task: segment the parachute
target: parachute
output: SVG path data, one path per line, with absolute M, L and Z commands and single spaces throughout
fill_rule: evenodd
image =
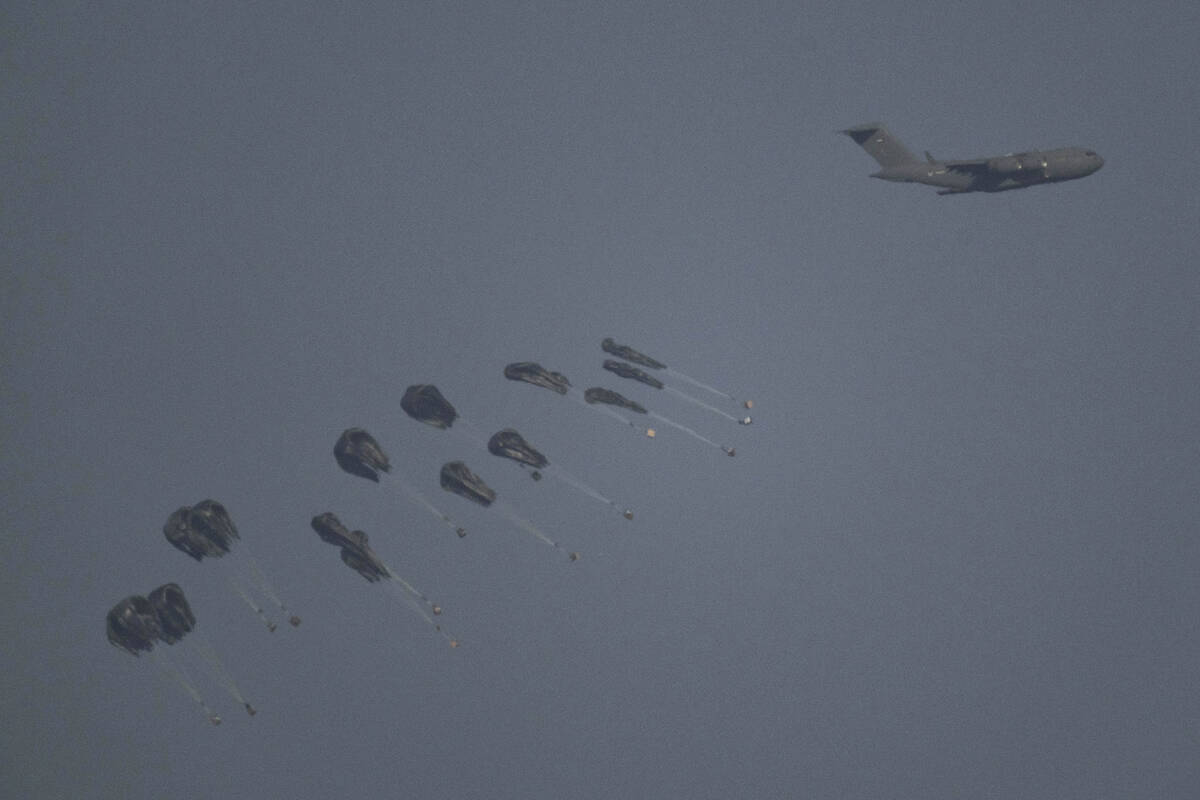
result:
M 208 558 L 219 559 L 229 553 L 234 542 L 240 540 L 240 536 L 225 506 L 213 499 L 206 499 L 190 507 L 184 505 L 171 514 L 163 527 L 163 533 L 170 544 L 198 561 Z M 292 626 L 299 626 L 301 619 L 289 611 L 259 567 L 256 560 L 247 551 L 233 561 L 235 574 L 228 577 L 233 589 L 255 612 L 271 632 L 275 631 L 276 625 L 247 591 L 246 586 L 253 586 L 259 593 L 273 601 Z
M 664 385 L 661 381 L 642 370 L 620 361 L 606 359 L 602 365 L 604 369 L 614 373 L 621 377 L 638 381 L 656 389 L 663 389 Z
M 312 518 L 311 527 L 323 541 L 341 548 L 341 557 L 344 563 L 356 571 L 370 583 L 385 581 L 392 589 L 394 595 L 403 602 L 416 610 L 418 614 L 454 647 L 458 646 L 457 640 L 449 636 L 422 607 L 422 603 L 435 616 L 441 614 L 441 608 L 430 601 L 428 597 L 398 576 L 370 547 L 366 533 L 360 530 L 349 530 L 333 512 L 325 512 Z
M 216 501 L 209 499 L 201 502 L 192 507 L 181 507 L 171 514 L 163 528 L 164 535 L 172 545 L 199 561 L 205 557 L 218 558 L 229 552 L 234 540 L 240 537 L 225 507 Z
M 340 548 L 343 562 L 358 572 L 369 582 L 376 582 L 388 576 L 387 568 L 369 546 L 367 536 L 362 530 L 349 531 L 332 512 L 326 512 L 314 517 L 310 525 L 322 540 Z
M 648 413 L 644 407 L 614 391 L 598 387 L 594 387 L 586 390 L 584 394 L 585 401 L 589 404 L 599 403 L 621 407 L 642 414 Z
M 195 628 L 196 619 L 180 587 L 173 582 L 158 587 L 146 598 L 157 614 L 161 626 L 160 639 L 169 645 L 173 644 Z
M 148 652 L 153 649 L 155 641 L 160 638 L 162 631 L 156 610 L 146 597 L 138 595 L 132 595 L 118 602 L 108 613 L 106 619 L 106 630 L 108 641 L 115 646 L 120 647 L 136 657 L 142 652 Z
M 514 429 L 508 428 L 500 431 L 493 435 L 488 442 L 487 447 L 488 451 L 494 455 L 511 459 L 522 465 L 527 465 L 537 470 L 545 467 L 549 463 L 547 458 L 541 453 L 535 449 Z M 538 473 L 534 472 L 536 478 Z
M 411 418 L 440 429 L 450 428 L 458 415 L 456 411 L 435 386 L 431 384 L 416 384 L 408 387 L 401 400 L 401 407 Z
M 367 432 L 360 428 L 347 428 L 335 443 L 334 454 L 338 465 L 346 472 L 379 483 L 379 472 L 389 473 L 391 467 L 388 458 L 376 440 Z
M 335 445 L 334 454 L 338 464 L 345 472 L 379 483 L 379 471 L 390 473 L 390 461 L 380 445 L 368 432 L 360 428 L 348 428 L 341 435 Z M 411 499 L 421 505 L 461 537 L 466 535 L 465 529 L 456 525 L 452 519 L 437 508 L 421 493 L 398 476 L 390 476 Z
M 175 664 L 165 652 L 153 649 L 156 641 L 172 646 L 196 630 L 196 618 L 180 586 L 175 583 L 166 583 L 152 590 L 148 596 L 132 595 L 117 603 L 108 613 L 106 620 L 107 639 L 136 657 L 142 652 L 152 652 L 156 663 L 165 674 L 176 682 L 196 701 L 212 724 L 221 725 L 221 718 L 204 700 L 186 669 Z M 199 655 L 205 666 L 230 694 L 240 703 L 251 717 L 258 713 L 241 693 L 236 683 L 210 644 L 197 634 L 189 638 L 194 651 Z
M 605 338 L 600 345 L 604 351 L 633 363 L 653 369 L 666 369 L 666 365 L 627 346 L 616 344 L 612 338 Z
M 699 381 L 637 351 L 627 346 L 617 344 L 610 338 L 605 338 L 601 344 L 602 350 L 639 365 L 658 370 L 663 370 L 669 375 L 727 400 L 736 402 L 733 395 Z M 603 367 L 625 377 L 641 381 L 657 388 L 664 388 L 686 400 L 730 419 L 743 425 L 750 425 L 752 420 L 749 416 L 737 417 L 720 410 L 676 388 L 662 385 L 658 380 L 628 365 L 615 366 L 621 363 L 606 359 Z M 753 401 L 747 400 L 742 403 L 745 409 L 753 408 Z M 641 376 L 635 375 L 640 372 Z
M 540 480 L 543 471 L 576 489 L 616 509 L 621 510 L 615 502 L 573 476 L 561 467 L 550 464 L 547 458 L 533 447 L 514 429 L 506 428 L 493 435 L 486 446 L 493 455 L 510 459 L 523 466 L 529 466 L 534 468 L 532 475 L 535 480 Z M 628 519 L 633 519 L 633 512 L 627 508 L 621 512 Z
M 496 492 L 489 487 L 461 461 L 455 461 L 444 464 L 440 473 L 440 484 L 443 489 L 449 491 L 485 507 L 490 506 L 496 498 Z
M 505 366 L 504 375 L 508 380 L 522 381 L 565 395 L 571 385 L 569 380 L 562 373 L 548 371 L 539 364 L 532 362 L 516 362 Z

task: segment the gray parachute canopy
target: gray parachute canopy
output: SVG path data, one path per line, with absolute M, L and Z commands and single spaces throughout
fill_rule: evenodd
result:
M 375 482 L 379 482 L 379 472 L 390 472 L 390 463 L 388 457 L 376 440 L 362 428 L 348 428 L 340 436 L 335 444 L 334 453 L 338 465 L 346 472 Z
M 504 375 L 508 380 L 523 381 L 565 395 L 571 385 L 568 379 L 561 373 L 548 371 L 538 363 L 532 362 L 515 362 L 505 366 Z
M 370 582 L 375 582 L 391 576 L 388 570 L 369 546 L 367 534 L 360 530 L 349 531 L 332 512 L 326 512 L 314 517 L 310 525 L 323 541 L 341 548 L 341 557 L 343 561 Z
M 483 506 L 488 506 L 496 499 L 496 493 L 482 481 L 479 477 L 469 470 L 462 461 L 447 462 L 442 468 L 440 474 L 440 484 L 443 489 L 454 493 Z
M 107 637 L 110 643 L 125 650 L 136 657 L 143 651 L 149 652 L 153 649 L 155 641 L 162 637 L 162 629 L 159 617 L 154 607 L 146 597 L 138 595 L 132 595 L 118 602 L 108 613 L 106 619 Z
M 491 437 L 487 445 L 488 450 L 494 455 L 507 458 L 532 467 L 536 469 L 541 469 L 549 463 L 547 458 L 533 447 L 514 429 L 508 428 L 498 432 Z
M 661 381 L 642 370 L 620 361 L 608 359 L 603 362 L 603 368 L 624 378 L 635 380 L 657 389 L 663 389 L 664 385 Z
M 401 407 L 410 416 L 419 421 L 440 429 L 450 428 L 458 415 L 456 411 L 435 386 L 431 384 L 419 384 L 408 387 L 401 400 Z
M 234 540 L 240 538 L 231 518 L 223 505 L 216 501 L 207 499 L 191 507 L 185 506 L 178 509 L 170 515 L 163 528 L 164 535 L 172 545 L 199 561 L 205 557 L 220 557 L 228 552 Z
M 159 638 L 168 645 L 173 644 L 194 628 L 196 619 L 181 588 L 176 583 L 169 583 L 158 587 L 149 594 L 147 599 L 157 614 L 161 630 Z
M 602 350 L 630 362 L 653 369 L 665 369 L 666 365 L 628 346 L 616 344 L 612 338 L 606 338 L 601 342 Z
M 600 403 L 622 407 L 638 413 L 644 414 L 648 413 L 645 408 L 614 391 L 598 387 L 594 387 L 586 390 L 584 394 L 585 401 L 590 404 Z

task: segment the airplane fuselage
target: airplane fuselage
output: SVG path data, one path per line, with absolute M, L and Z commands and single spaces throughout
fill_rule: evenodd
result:
M 893 182 L 913 182 L 939 187 L 939 194 L 953 194 L 970 192 L 996 192 L 1076 179 L 1090 175 L 1102 167 L 1105 161 L 1094 151 L 1079 146 L 1040 151 L 1031 151 L 988 158 L 965 160 L 936 160 L 927 153 L 924 161 L 917 159 L 880 124 L 862 125 L 845 131 L 881 164 L 882 169 L 870 176 Z

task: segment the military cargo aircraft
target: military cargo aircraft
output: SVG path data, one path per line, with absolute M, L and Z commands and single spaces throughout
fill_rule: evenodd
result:
M 869 176 L 895 182 L 914 182 L 939 187 L 938 195 L 974 192 L 996 192 L 1086 177 L 1097 171 L 1105 161 L 1094 151 L 1080 147 L 1072 147 L 1041 151 L 1031 151 L 979 159 L 942 161 L 925 152 L 926 160 L 922 161 L 915 156 L 880 123 L 867 123 L 841 131 L 849 136 L 880 164 L 883 169 Z

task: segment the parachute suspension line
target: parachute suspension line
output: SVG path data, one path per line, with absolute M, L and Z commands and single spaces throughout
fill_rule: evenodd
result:
M 256 585 L 260 592 L 272 602 L 288 620 L 292 626 L 298 626 L 301 622 L 300 617 L 292 613 L 281 599 L 264 572 L 260 567 L 257 560 L 243 541 L 241 548 L 243 556 L 249 569 L 249 574 L 244 574 L 243 578 L 249 583 Z M 275 626 L 272 622 L 272 631 Z
M 428 597 L 415 588 L 396 573 L 386 562 L 384 566 L 391 580 L 385 581 L 390 592 L 402 602 L 413 609 L 449 643 L 451 647 L 458 647 L 458 641 L 442 628 L 440 624 L 433 619 L 430 612 L 435 616 L 441 614 L 441 608 L 430 601 Z M 418 601 L 418 599 L 428 607 L 428 612 Z
M 242 584 L 239 578 L 232 575 L 228 577 L 229 585 L 241 598 L 257 615 L 270 632 L 275 632 L 277 624 L 269 618 L 261 607 L 253 599 Z
M 404 493 L 413 501 L 422 506 L 459 536 L 463 537 L 467 534 L 465 528 L 458 526 L 450 516 L 441 511 L 435 506 L 418 491 L 402 479 L 394 475 L 392 477 Z
M 665 386 L 666 390 L 685 400 L 728 419 L 741 424 L 749 424 L 744 421 L 750 418 L 740 418 L 728 413 L 689 395 L 673 387 Z
M 252 716 L 255 712 L 241 692 L 236 682 L 222 662 L 216 652 L 201 631 L 195 628 L 186 639 L 203 660 L 208 664 L 211 672 L 233 698 L 239 702 Z
M 183 668 L 175 666 L 165 652 L 160 647 L 151 651 L 153 659 L 163 672 L 185 690 L 200 707 L 213 725 L 220 724 L 221 718 L 206 703 Z
M 728 454 L 732 454 L 732 449 L 719 444 L 707 438 L 688 427 L 667 418 L 656 412 L 648 412 L 650 416 L 666 424 L 676 428 L 692 436 L 698 440 L 711 446 L 719 449 Z
M 562 549 L 558 543 L 546 535 L 530 522 L 516 514 L 504 501 L 499 501 L 494 504 L 502 516 L 514 525 L 529 533 L 545 544 L 557 549 Z
M 664 370 L 672 376 L 733 402 L 737 402 L 735 397 L 730 394 L 708 385 L 669 367 Z
M 549 464 L 541 470 L 546 474 L 550 475 L 595 499 L 623 513 L 628 518 L 632 518 L 632 512 L 627 509 L 621 509 L 616 502 L 588 486 L 561 467 L 554 464 Z

